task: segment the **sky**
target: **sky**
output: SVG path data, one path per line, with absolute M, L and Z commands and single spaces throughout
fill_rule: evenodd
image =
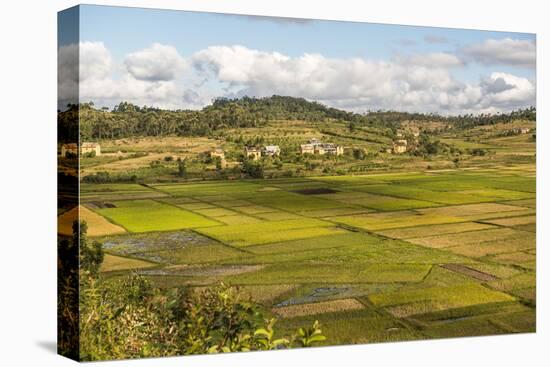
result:
M 349 111 L 393 110 L 451 115 L 466 113 L 497 113 L 536 105 L 536 36 L 532 34 L 317 20 L 266 17 L 134 8 L 81 5 L 79 19 L 79 41 L 63 32 L 75 19 L 61 17 L 59 38 L 60 94 L 64 93 L 63 66 L 69 65 L 71 56 L 78 47 L 79 56 L 79 88 L 81 102 L 93 101 L 96 106 L 112 107 L 122 101 L 170 109 L 200 109 L 217 97 L 228 97 L 285 95 L 304 98 Z

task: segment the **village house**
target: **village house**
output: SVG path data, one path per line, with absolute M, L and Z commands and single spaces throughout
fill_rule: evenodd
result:
M 319 150 L 319 154 L 325 154 L 339 155 L 343 155 L 343 147 L 335 144 L 327 143 L 325 144 L 320 144 L 318 147 Z M 321 148 L 323 152 L 324 153 L 321 153 Z
M 245 153 L 247 158 L 253 160 L 257 160 L 261 158 L 261 151 L 259 148 L 255 147 L 245 147 Z
M 280 150 L 279 146 L 275 145 L 266 145 L 262 150 L 262 155 L 267 156 L 279 156 L 280 154 Z
M 95 153 L 96 157 L 97 156 L 101 155 L 101 151 L 100 146 L 98 143 L 90 142 L 83 142 L 81 145 L 81 154 L 83 155 Z
M 398 154 L 405 153 L 407 150 L 407 140 L 403 139 L 398 139 L 393 142 L 393 150 L 392 148 L 393 153 Z
M 338 155 L 343 155 L 344 151 L 344 147 L 331 143 L 323 143 L 318 140 L 314 138 L 309 140 L 309 144 L 304 144 L 300 145 L 300 154 L 308 154 L 323 155 L 327 154 Z
M 79 155 L 95 154 L 95 156 L 101 155 L 101 150 L 99 144 L 94 142 L 81 142 L 80 153 L 78 146 L 76 143 L 63 144 L 61 148 L 61 156 L 67 156 L 67 154 L 78 155 L 79 153 L 81 154 Z

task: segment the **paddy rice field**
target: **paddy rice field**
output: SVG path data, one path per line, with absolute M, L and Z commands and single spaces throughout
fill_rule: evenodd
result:
M 536 188 L 532 165 L 518 165 L 511 169 L 484 169 L 432 171 L 366 175 L 156 184 L 82 184 L 80 214 L 88 221 L 90 237 L 102 243 L 107 254 L 101 270 L 107 278 L 115 278 L 134 271 L 146 276 L 159 288 L 189 286 L 199 289 L 221 281 L 236 286 L 279 320 L 278 326 L 282 333 L 315 320 L 320 320 L 328 344 L 364 343 L 464 336 L 534 332 L 536 324 Z M 70 222 L 76 213 L 65 213 L 63 231 L 70 232 Z

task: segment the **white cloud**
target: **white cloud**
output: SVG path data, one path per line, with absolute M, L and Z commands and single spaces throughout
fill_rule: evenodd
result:
M 490 77 L 482 81 L 481 86 L 484 93 L 484 105 L 497 107 L 508 106 L 520 107 L 530 103 L 534 103 L 536 95 L 536 87 L 535 83 L 525 78 L 518 77 L 510 74 L 499 72 L 495 72 L 490 75 Z
M 534 40 L 519 40 L 508 38 L 498 40 L 490 39 L 481 43 L 477 43 L 469 45 L 463 48 L 462 51 L 467 57 L 477 62 L 489 65 L 508 65 L 527 68 L 535 68 L 536 64 L 536 45 Z
M 388 109 L 449 114 L 504 111 L 535 104 L 535 81 L 509 74 L 496 72 L 476 83 L 463 82 L 454 77 L 452 70 L 464 65 L 456 55 L 445 53 L 420 54 L 383 61 L 360 58 L 328 58 L 319 54 L 308 54 L 292 57 L 276 52 L 266 52 L 239 46 L 212 46 L 197 52 L 184 60 L 173 47 L 155 44 L 150 48 L 133 53 L 117 63 L 103 43 L 85 42 L 81 44 L 81 64 L 80 101 L 93 101 L 98 105 L 112 106 L 122 101 L 168 108 L 201 108 L 216 97 L 236 97 L 244 95 L 262 97 L 275 94 L 302 97 L 339 108 L 361 112 L 368 110 Z M 71 51 L 67 49 L 60 52 L 60 65 L 63 54 L 70 61 Z M 65 74 L 72 74 L 68 67 Z
M 180 108 L 182 103 L 182 91 L 174 81 L 162 77 L 162 73 L 155 73 L 163 63 L 166 67 L 164 76 L 168 76 L 166 70 L 174 70 L 176 64 L 182 61 L 181 56 L 174 57 L 175 48 L 158 45 L 154 45 L 150 48 L 133 54 L 130 62 L 132 66 L 132 73 L 113 61 L 111 54 L 102 42 L 80 42 L 80 73 L 79 96 L 81 102 L 93 101 L 98 105 L 114 105 L 122 101 L 128 101 L 140 105 L 153 105 L 166 108 Z M 152 62 L 148 66 L 144 64 L 148 56 Z M 168 56 L 165 61 L 156 62 L 164 56 Z M 155 57 L 153 54 L 155 50 L 160 52 Z
M 135 78 L 139 80 L 154 81 L 168 81 L 176 79 L 178 72 L 181 72 L 185 65 L 184 60 L 173 46 L 169 46 L 156 43 L 149 48 L 132 53 L 126 56 L 124 63 L 129 73 Z
M 89 79 L 102 79 L 108 77 L 112 70 L 112 59 L 109 51 L 102 42 L 80 42 L 80 56 L 79 54 L 80 71 L 80 79 L 81 81 Z
M 390 109 L 429 112 L 452 113 L 470 112 L 489 107 L 491 103 L 497 103 L 500 109 L 515 107 L 520 103 L 527 105 L 534 103 L 534 94 L 518 91 L 527 89 L 531 82 L 526 79 L 507 75 L 506 80 L 514 86 L 512 91 L 503 91 L 496 93 L 487 93 L 488 80 L 478 84 L 471 84 L 460 82 L 453 77 L 449 69 L 463 65 L 462 61 L 454 55 L 443 53 L 426 54 L 397 59 L 393 61 L 373 61 L 360 58 L 339 59 L 335 58 L 327 58 L 318 54 L 307 54 L 297 57 L 289 57 L 276 52 L 264 52 L 250 49 L 240 46 L 217 46 L 204 49 L 192 56 L 192 63 L 199 73 L 204 73 L 212 79 L 225 84 L 229 95 L 238 96 L 242 95 L 267 96 L 274 94 L 297 96 L 320 101 L 329 105 L 350 110 L 363 111 L 370 109 Z

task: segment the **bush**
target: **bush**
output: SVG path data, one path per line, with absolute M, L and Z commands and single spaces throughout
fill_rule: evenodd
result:
M 487 154 L 487 150 L 480 148 L 475 148 L 471 150 L 470 149 L 470 154 L 474 156 L 485 156 Z
M 264 169 L 262 164 L 258 162 L 253 162 L 248 160 L 244 160 L 242 169 L 244 173 L 245 173 L 252 178 L 264 178 Z
M 128 182 L 133 183 L 137 182 L 138 177 L 134 174 L 122 174 L 112 175 L 105 171 L 101 171 L 94 174 L 83 177 L 82 181 L 86 183 L 119 183 Z

